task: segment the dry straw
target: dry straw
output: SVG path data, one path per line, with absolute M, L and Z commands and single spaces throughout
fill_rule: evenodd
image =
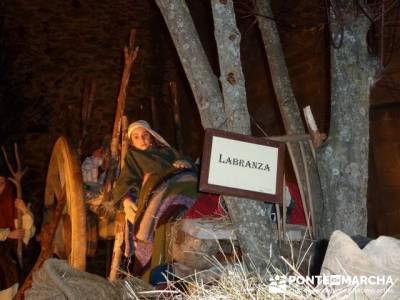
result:
M 222 262 L 215 257 L 207 256 L 203 253 L 199 253 L 207 258 L 213 265 L 210 269 L 197 272 L 189 276 L 178 278 L 176 274 L 166 277 L 167 288 L 163 290 L 137 291 L 127 282 L 125 299 L 153 299 L 230 300 L 296 299 L 303 300 L 309 299 L 334 300 L 347 299 L 366 299 L 363 295 L 363 288 L 359 286 L 346 286 L 342 287 L 325 285 L 321 284 L 316 286 L 310 282 L 308 277 L 311 255 L 312 244 L 307 244 L 306 236 L 310 236 L 307 231 L 300 243 L 294 243 L 286 235 L 286 243 L 290 250 L 287 258 L 280 256 L 283 264 L 278 267 L 268 263 L 268 268 L 263 272 L 257 271 L 250 258 L 250 268 L 245 264 L 237 252 L 232 240 L 233 258 L 225 256 Z M 299 279 L 289 284 L 287 280 L 289 276 L 294 276 Z M 304 265 L 308 266 L 304 275 Z M 218 243 L 222 254 L 222 246 Z M 176 279 L 170 281 L 171 277 Z M 384 295 L 379 299 L 384 299 Z
M 295 282 L 289 285 L 285 280 L 289 275 L 294 275 L 305 279 L 299 270 L 301 266 L 309 255 L 311 245 L 303 251 L 301 251 L 304 246 L 305 236 L 299 246 L 300 250 L 295 254 L 293 243 L 288 241 L 290 248 L 290 260 L 280 257 L 284 263 L 281 268 L 268 264 L 268 269 L 262 274 L 259 272 L 254 272 L 254 264 L 250 270 L 243 262 L 232 243 L 233 253 L 233 259 L 225 257 L 222 262 L 215 257 L 206 257 L 214 265 L 208 270 L 196 272 L 190 276 L 179 278 L 174 274 L 170 274 L 177 280 L 171 280 L 166 277 L 167 288 L 163 290 L 141 291 L 135 291 L 135 288 L 128 281 L 125 286 L 126 290 L 126 299 L 171 299 L 214 300 L 283 299 L 346 299 L 350 291 L 335 291 L 325 287 L 316 287 L 309 283 L 300 284 Z

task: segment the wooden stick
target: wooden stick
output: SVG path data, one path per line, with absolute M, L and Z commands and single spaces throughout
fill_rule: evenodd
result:
M 47 223 L 42 226 L 42 230 L 40 235 L 41 251 L 39 256 L 34 266 L 25 280 L 23 284 L 19 289 L 15 297 L 16 300 L 24 299 L 24 292 L 31 287 L 33 279 L 32 280 L 33 273 L 40 269 L 44 262 L 44 261 L 53 256 L 53 243 L 55 235 L 57 228 L 62 216 L 66 201 L 66 198 L 65 185 L 56 206 L 54 210 L 51 220 Z
M 124 67 L 118 96 L 117 100 L 117 104 L 115 114 L 111 145 L 111 153 L 113 158 L 117 157 L 118 146 L 119 142 L 119 138 L 121 119 L 122 118 L 125 106 L 126 94 L 131 72 L 132 66 L 137 56 L 139 48 L 134 46 L 135 42 L 136 30 L 132 29 L 130 33 L 129 46 L 124 48 Z
M 316 226 L 315 222 L 313 206 L 313 201 L 309 176 L 309 173 L 306 160 L 304 146 L 302 142 L 299 142 L 301 155 L 303 161 L 306 180 L 307 190 L 308 197 L 307 198 L 309 214 L 311 215 L 311 223 L 310 232 L 311 238 L 315 236 L 315 226 Z M 304 211 L 307 225 L 309 226 L 310 222 L 309 223 L 310 216 L 306 214 L 306 211 Z M 304 202 L 303 205 L 304 207 Z
M 311 110 L 310 106 L 306 106 L 303 110 L 304 115 L 306 122 L 309 133 L 310 131 L 311 138 L 314 148 L 319 148 L 327 137 L 328 136 L 324 133 L 320 133 L 317 126 Z
M 277 136 L 273 136 L 265 137 L 265 139 L 276 141 L 285 142 L 293 142 L 302 141 L 311 140 L 311 136 L 308 134 L 299 134 L 297 135 L 289 135 Z
M 123 213 L 122 213 L 116 218 L 115 225 L 115 237 L 113 249 L 112 260 L 111 264 L 110 271 L 108 278 L 111 281 L 118 279 L 118 274 L 120 267 L 122 256 L 122 250 L 121 248 L 124 240 L 125 222 L 125 217 Z
M 282 231 L 283 237 L 283 241 L 285 241 L 286 236 L 286 229 L 287 209 L 287 205 L 286 207 L 287 201 L 285 200 L 287 200 L 285 196 L 286 192 L 286 189 L 285 176 L 283 176 L 283 187 L 282 196 L 283 194 L 282 201 L 283 210 L 282 213 L 283 217 L 282 218 L 282 227 L 283 233 Z
M 1 147 L 7 166 L 13 177 L 7 178 L 12 182 L 13 182 L 16 187 L 17 194 L 17 198 L 22 199 L 22 192 L 21 179 L 25 174 L 27 169 L 22 170 L 21 163 L 19 155 L 18 147 L 16 143 L 14 143 L 14 152 L 17 168 L 15 171 L 9 160 L 6 152 L 4 146 Z M 22 270 L 23 266 L 22 245 L 22 238 L 18 238 L 17 250 L 17 254 L 18 262 Z M 23 214 L 18 208 L 17 213 L 17 230 L 23 228 L 22 219 Z
M 314 118 L 311 110 L 310 106 L 306 106 L 303 110 L 306 122 L 308 127 L 310 131 L 314 132 L 318 131 L 318 129 Z
M 280 208 L 278 203 L 275 203 L 276 214 L 276 218 L 278 233 L 279 243 L 283 242 L 282 241 L 282 225 L 281 221 Z
M 17 171 L 21 170 L 21 165 L 18 149 L 18 147 L 16 143 L 14 143 L 14 153 L 17 165 Z
M 104 187 L 103 197 L 102 201 L 108 203 L 112 206 L 121 199 L 113 199 L 113 202 L 110 202 L 112 185 L 117 176 L 118 165 L 118 148 L 120 140 L 122 118 L 124 114 L 126 94 L 131 72 L 132 66 L 137 56 L 139 48 L 134 46 L 135 42 L 136 30 L 132 29 L 130 34 L 129 45 L 128 47 L 124 47 L 124 67 L 119 91 L 114 119 L 114 123 L 110 148 L 110 154 L 111 152 L 109 167 Z M 112 263 L 109 278 L 114 278 L 116 275 L 115 271 L 119 266 L 121 258 L 120 241 L 121 237 L 123 242 L 123 228 L 117 228 L 122 231 L 122 238 L 120 231 L 116 234 L 114 244 Z
M 183 141 L 182 132 L 181 127 L 182 129 L 181 121 L 179 105 L 177 94 L 177 89 L 176 82 L 171 81 L 173 82 L 169 82 L 170 92 L 171 97 L 172 99 L 174 116 L 174 120 L 176 132 L 176 137 L 177 149 L 182 155 L 183 151 Z
M 120 167 L 121 171 L 123 167 L 124 167 L 126 154 L 127 154 L 129 145 L 129 141 L 127 135 L 128 120 L 126 116 L 123 116 L 122 119 L 122 127 L 121 131 L 122 135 L 121 142 L 121 152 Z
M 316 159 L 316 154 L 314 146 L 311 140 L 308 140 L 308 143 L 311 150 L 312 155 L 314 159 L 315 161 Z
M 110 147 L 110 154 L 111 152 L 109 167 L 106 178 L 104 188 L 104 195 L 103 202 L 107 202 L 110 201 L 111 195 L 111 191 L 112 185 L 116 177 L 118 166 L 118 148 L 120 139 L 121 127 L 121 120 L 124 113 L 126 94 L 131 72 L 132 66 L 136 58 L 139 49 L 138 47 L 134 47 L 135 41 L 136 30 L 132 29 L 130 34 L 129 45 L 128 47 L 124 47 L 124 66 L 117 102 L 115 114 L 114 121 L 112 136 Z M 119 199 L 114 200 L 119 202 Z

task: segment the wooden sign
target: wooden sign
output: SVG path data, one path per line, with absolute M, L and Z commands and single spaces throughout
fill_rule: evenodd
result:
M 285 144 L 281 142 L 271 141 L 264 138 L 259 138 L 213 129 L 206 129 L 205 135 L 200 182 L 199 187 L 201 191 L 256 199 L 271 202 L 278 203 L 282 202 L 282 192 L 284 161 L 284 154 Z

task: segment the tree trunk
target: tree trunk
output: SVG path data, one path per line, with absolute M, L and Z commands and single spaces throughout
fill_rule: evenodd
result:
M 184 0 L 155 0 L 163 16 L 175 46 L 190 85 L 200 113 L 201 121 L 204 128 L 218 128 L 222 129 L 226 121 L 222 97 L 218 84 L 217 78 L 213 72 L 200 41 L 189 11 L 187 6 Z
M 303 134 L 305 131 L 298 105 L 297 104 L 290 81 L 288 72 L 277 28 L 274 21 L 264 16 L 273 17 L 270 0 L 256 0 L 256 9 L 258 14 L 257 21 L 261 33 L 268 62 L 275 93 L 284 125 L 286 133 L 291 135 L 296 134 Z M 307 164 L 307 168 L 309 172 L 310 186 L 310 192 L 308 189 L 305 170 L 303 162 L 300 148 L 298 143 L 293 143 L 291 147 L 294 150 L 290 154 L 293 165 L 296 165 L 299 172 L 299 185 L 304 191 L 304 195 L 310 195 L 312 199 L 308 199 L 313 202 L 314 212 L 314 216 L 320 215 L 322 210 L 321 202 L 322 200 L 322 193 L 316 164 L 313 158 L 311 149 L 309 143 L 303 142 Z M 321 224 L 315 222 L 314 226 L 318 228 Z M 317 218 L 311 217 L 315 220 Z
M 366 35 L 370 24 L 367 18 L 361 14 L 357 17 L 340 25 L 331 13 L 330 29 L 333 34 L 340 33 L 342 29 L 343 40 L 338 50 L 331 46 L 331 116 L 329 138 L 322 148 L 317 151 L 318 165 L 324 195 L 322 212 L 319 223 L 322 224 L 319 235 L 327 238 L 335 229 L 339 229 L 350 235 L 366 235 L 367 229 L 367 217 L 366 198 L 368 178 L 369 119 L 369 95 L 374 73 L 374 61 L 368 53 Z
M 217 0 L 212 0 L 211 3 L 212 8 L 219 61 L 221 77 L 220 78 L 224 100 L 224 105 L 227 118 L 228 129 L 234 132 L 248 135 L 251 134 L 249 113 L 247 107 L 247 101 L 244 76 L 242 71 L 240 55 L 240 33 L 237 28 L 233 5 L 231 0 L 224 2 Z M 277 264 L 278 245 L 273 226 L 267 214 L 266 205 L 264 202 L 236 197 L 225 197 L 226 203 L 233 223 L 237 229 L 237 232 L 242 249 L 260 271 L 265 270 L 270 248 L 274 254 L 271 258 L 274 264 Z
M 240 35 L 236 27 L 232 28 L 232 22 L 228 30 L 221 22 L 222 29 L 215 29 L 219 33 L 224 34 L 224 41 L 230 44 L 229 51 L 222 44 L 218 46 L 223 48 L 219 58 L 229 54 L 230 59 L 221 62 L 221 82 L 224 89 L 225 107 L 217 79 L 210 66 L 199 39 L 188 9 L 184 0 L 156 0 L 169 30 L 186 74 L 199 110 L 203 127 L 209 127 L 249 134 L 250 130 L 250 125 L 244 88 L 244 80 L 240 65 L 239 45 Z M 264 272 L 270 253 L 276 249 L 276 239 L 273 235 L 272 225 L 267 216 L 264 203 L 258 201 L 228 197 L 227 202 L 230 215 L 238 231 L 239 242 L 244 252 L 251 257 L 255 266 Z M 232 9 L 231 0 L 228 5 L 222 5 L 219 9 Z M 232 10 L 227 18 L 232 18 L 233 12 Z M 219 21 L 230 21 L 222 20 L 218 17 Z M 220 42 L 219 36 L 216 41 Z M 228 31 L 228 35 L 223 31 Z
M 225 112 L 229 129 L 234 132 L 249 135 L 251 134 L 250 125 L 250 119 L 248 110 L 244 76 L 242 71 L 240 53 L 240 45 L 241 35 L 236 25 L 236 21 L 232 1 L 228 0 L 227 1 L 211 0 L 212 11 L 213 15 L 215 36 L 217 46 L 220 70 L 220 79 L 223 95 Z

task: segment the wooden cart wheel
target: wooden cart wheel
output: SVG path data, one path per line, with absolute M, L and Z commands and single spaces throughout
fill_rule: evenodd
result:
M 82 177 L 79 163 L 75 154 L 64 137 L 60 137 L 56 142 L 53 149 L 48 169 L 45 191 L 45 206 L 49 208 L 55 205 L 55 203 L 62 195 L 64 189 L 65 191 L 66 202 L 62 218 L 57 228 L 54 241 L 54 253 L 63 258 L 67 259 L 70 265 L 82 271 L 85 271 L 86 265 L 87 244 L 86 225 L 86 215 L 83 191 Z

